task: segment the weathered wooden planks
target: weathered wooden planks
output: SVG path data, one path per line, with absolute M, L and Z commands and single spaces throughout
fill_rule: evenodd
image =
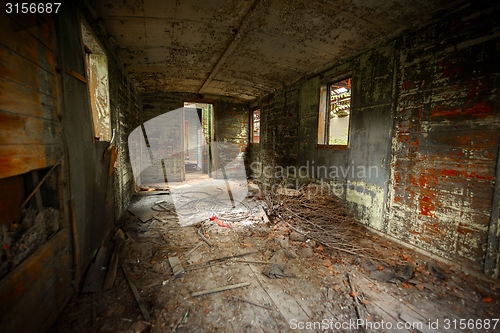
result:
M 32 170 L 39 169 L 53 165 L 62 153 L 62 149 L 60 145 L 0 145 L 0 178 L 22 174 Z
M 0 145 L 5 144 L 59 144 L 61 139 L 61 128 L 58 122 L 16 114 L 4 112 L 0 110 Z
M 70 261 L 68 247 L 68 232 L 66 227 L 57 233 L 15 269 L 0 281 L 0 332 L 36 332 L 45 331 L 53 322 L 63 307 L 69 299 L 71 292 Z

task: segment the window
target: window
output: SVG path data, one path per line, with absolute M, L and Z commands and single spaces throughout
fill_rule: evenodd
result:
M 336 82 L 325 84 L 321 87 L 320 96 L 320 103 L 318 127 L 318 144 L 326 146 L 335 146 L 340 148 L 348 146 L 349 127 L 349 123 L 351 104 L 351 78 L 349 77 Z
M 260 110 L 255 110 L 252 112 L 251 119 L 251 125 L 250 127 L 251 137 L 250 141 L 253 143 L 259 143 L 260 141 Z
M 88 27 L 82 22 L 81 26 L 82 32 L 82 36 L 85 49 L 85 58 L 87 70 L 88 85 L 94 124 L 94 136 L 97 141 L 107 141 L 111 140 L 111 125 L 110 112 L 109 89 L 108 68 L 107 57 L 103 49 Z

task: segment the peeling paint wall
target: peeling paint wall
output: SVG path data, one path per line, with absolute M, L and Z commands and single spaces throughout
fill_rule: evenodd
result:
M 340 191 L 335 191 L 351 205 L 362 223 L 430 252 L 483 271 L 488 241 L 488 230 L 498 230 L 498 214 L 491 214 L 499 208 L 493 196 L 500 136 L 500 103 L 498 92 L 500 85 L 500 27 L 496 18 L 500 12 L 500 5 L 478 4 L 473 7 L 467 5 L 432 20 L 428 23 L 391 40 L 384 45 L 367 51 L 322 73 L 287 87 L 261 99 L 255 106 L 261 108 L 261 141 L 258 148 L 251 144 L 249 163 L 260 161 L 265 165 L 305 165 L 337 169 L 337 174 L 310 178 L 321 178 L 329 184 L 338 184 Z M 352 71 L 353 85 L 349 147 L 343 150 L 320 148 L 316 145 L 320 82 L 325 82 L 347 71 Z M 494 242 L 491 261 L 498 267 L 498 234 L 489 236 Z M 366 168 L 375 167 L 372 173 L 359 174 L 360 167 Z M 286 137 L 290 129 L 298 134 Z M 296 118 L 298 126 L 289 123 Z M 292 96 L 291 91 L 299 92 Z
M 297 166 L 299 152 L 298 148 L 299 138 L 299 118 L 300 84 L 296 84 L 265 97 L 250 109 L 260 108 L 260 132 L 261 130 L 260 142 L 251 144 L 248 159 L 249 176 L 262 178 L 264 170 L 269 170 L 269 174 L 274 174 L 275 167 Z M 246 117 L 251 117 L 248 113 Z
M 481 269 L 483 265 L 487 243 L 487 234 L 492 209 L 493 187 L 500 134 L 500 115 L 498 93 L 500 68 L 498 64 L 500 27 L 496 24 L 499 11 L 497 6 L 496 10 L 484 8 L 482 12 L 475 12 L 468 8 L 452 16 L 435 21 L 431 26 L 405 35 L 399 40 L 397 99 L 392 148 L 392 168 L 389 203 L 388 233 L 427 250 L 453 260 L 461 259 L 465 264 Z

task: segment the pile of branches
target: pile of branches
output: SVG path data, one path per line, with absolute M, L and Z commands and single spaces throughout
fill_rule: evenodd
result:
M 289 183 L 285 180 L 265 192 L 265 199 L 268 209 L 268 213 L 276 222 L 280 220 L 288 224 L 291 229 L 305 236 L 326 248 L 364 257 L 371 257 L 368 252 L 358 241 L 365 235 L 361 226 L 353 216 L 345 202 L 331 192 L 327 186 L 314 183 L 293 188 L 287 187 Z

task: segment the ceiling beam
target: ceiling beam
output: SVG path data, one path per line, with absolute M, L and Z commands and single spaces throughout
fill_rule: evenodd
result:
M 261 0 L 255 0 L 252 5 L 246 13 L 242 20 L 240 25 L 234 37 L 228 44 L 215 64 L 197 92 L 198 94 L 202 94 L 203 92 L 214 78 L 221 68 L 227 59 L 234 51 L 237 47 L 245 35 L 251 24 L 255 19 L 251 17 L 253 17 L 257 11 Z

